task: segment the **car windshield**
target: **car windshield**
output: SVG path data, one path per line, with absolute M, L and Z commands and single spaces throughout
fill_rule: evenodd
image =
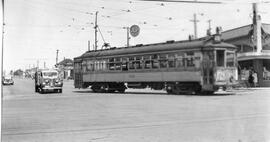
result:
M 12 77 L 10 76 L 5 76 L 4 79 L 12 79 Z
M 44 77 L 54 77 L 58 75 L 58 73 L 56 72 L 44 72 L 42 73 Z

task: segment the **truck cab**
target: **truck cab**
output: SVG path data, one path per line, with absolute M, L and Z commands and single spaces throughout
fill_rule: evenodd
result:
M 60 77 L 58 71 L 55 69 L 43 69 L 41 70 L 37 70 L 39 71 L 35 72 L 35 92 L 45 93 L 46 92 L 55 92 L 62 93 L 63 81 Z

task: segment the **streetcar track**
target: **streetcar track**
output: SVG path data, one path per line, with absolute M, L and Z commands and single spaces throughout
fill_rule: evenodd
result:
M 189 124 L 208 123 L 212 123 L 220 121 L 227 121 L 232 120 L 230 121 L 245 119 L 249 119 L 261 117 L 269 117 L 270 115 L 270 113 L 265 113 L 267 114 L 252 114 L 244 115 L 232 118 L 233 117 L 223 117 L 214 119 L 210 119 L 192 120 L 182 121 L 184 120 L 168 121 L 154 122 L 129 125 L 120 125 L 108 127 L 92 128 L 87 128 L 68 130 L 64 130 L 46 131 L 42 131 L 24 132 L 10 133 L 6 132 L 2 132 L 2 135 L 8 136 L 21 135 L 26 135 L 43 134 L 70 133 L 74 133 L 92 131 L 101 131 L 114 130 L 129 129 L 133 129 L 151 127 L 157 127 L 166 125 L 181 124 Z

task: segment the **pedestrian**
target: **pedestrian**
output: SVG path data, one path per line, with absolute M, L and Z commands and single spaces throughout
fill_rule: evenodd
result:
M 252 71 L 250 71 L 248 79 L 249 85 L 251 87 L 255 86 L 254 85 L 254 78 L 252 74 L 253 74 Z
M 257 87 L 258 79 L 258 77 L 256 71 L 254 71 L 252 75 L 253 77 L 254 88 L 255 87 Z

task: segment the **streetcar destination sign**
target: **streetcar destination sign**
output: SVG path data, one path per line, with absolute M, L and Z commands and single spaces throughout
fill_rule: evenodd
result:
M 130 34 L 134 37 L 138 36 L 140 31 L 140 29 L 138 25 L 132 25 L 130 28 Z

